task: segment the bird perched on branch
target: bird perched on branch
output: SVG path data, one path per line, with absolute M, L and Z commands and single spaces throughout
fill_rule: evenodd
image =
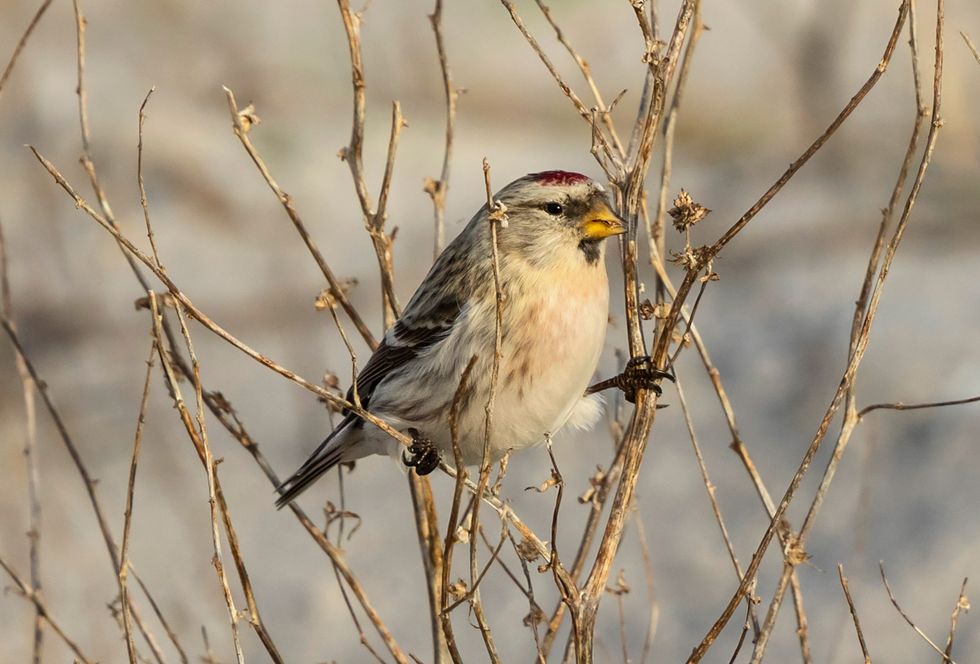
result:
M 613 212 L 603 187 L 584 175 L 559 170 L 530 174 L 507 185 L 496 195 L 497 211 L 493 215 L 486 204 L 442 252 L 402 313 L 355 380 L 360 407 L 413 436 L 413 443 L 402 461 L 422 475 L 434 470 L 441 456 L 453 460 L 449 416 L 455 397 L 458 401 L 458 442 L 465 465 L 482 462 L 485 439 L 486 413 L 495 353 L 497 302 L 492 255 L 491 223 L 497 223 L 498 270 L 501 295 L 501 352 L 489 449 L 491 462 L 508 452 L 539 444 L 564 427 L 591 428 L 601 415 L 601 400 L 587 389 L 601 353 L 607 327 L 609 291 L 604 261 L 605 239 L 626 232 L 625 222 Z M 278 487 L 278 507 L 289 503 L 334 465 L 372 454 L 397 454 L 398 442 L 351 411 L 342 421 L 295 473 Z M 601 388 L 616 386 L 630 394 L 638 387 L 660 391 L 655 382 L 668 375 L 638 357 L 621 376 L 600 384 Z M 457 397 L 463 371 L 473 361 L 468 383 Z M 346 399 L 356 402 L 353 386 Z

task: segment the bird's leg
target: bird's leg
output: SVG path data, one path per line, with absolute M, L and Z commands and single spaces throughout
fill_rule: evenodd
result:
M 613 378 L 598 382 L 586 390 L 586 395 L 612 388 L 620 389 L 624 394 L 624 398 L 631 403 L 635 403 L 636 389 L 646 389 L 655 392 L 659 397 L 662 391 L 657 381 L 662 379 L 675 380 L 673 373 L 656 368 L 649 356 L 640 356 L 629 359 L 623 372 Z
M 410 428 L 406 430 L 412 438 L 412 443 L 408 448 L 407 453 L 403 453 L 402 458 L 403 463 L 409 467 L 414 467 L 417 475 L 422 476 L 428 475 L 438 467 L 440 459 L 439 453 L 432 440 L 423 437 L 417 429 Z

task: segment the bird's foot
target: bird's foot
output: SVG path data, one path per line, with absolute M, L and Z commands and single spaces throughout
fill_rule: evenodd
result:
M 614 383 L 624 394 L 624 398 L 631 403 L 635 403 L 637 389 L 644 389 L 652 391 L 659 397 L 662 391 L 658 381 L 665 379 L 675 382 L 673 373 L 659 369 L 654 365 L 650 356 L 638 356 L 630 359 L 627 363 L 624 371 L 613 379 Z
M 410 427 L 407 431 L 412 437 L 412 443 L 408 448 L 407 453 L 403 453 L 402 460 L 406 466 L 415 468 L 416 474 L 420 476 L 428 475 L 438 467 L 440 459 L 440 455 L 433 441 L 422 436 L 418 430 Z

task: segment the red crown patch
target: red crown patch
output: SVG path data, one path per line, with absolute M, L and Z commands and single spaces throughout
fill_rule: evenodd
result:
M 551 170 L 537 173 L 533 173 L 529 176 L 532 180 L 540 185 L 566 185 L 577 184 L 589 181 L 591 179 L 581 173 L 558 170 Z

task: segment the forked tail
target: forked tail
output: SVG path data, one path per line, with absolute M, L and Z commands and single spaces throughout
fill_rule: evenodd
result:
M 333 467 L 341 462 L 350 444 L 343 433 L 349 431 L 360 420 L 355 416 L 349 415 L 316 449 L 295 473 L 275 488 L 280 495 L 276 501 L 276 507 L 280 509 L 294 500 L 313 483 Z

